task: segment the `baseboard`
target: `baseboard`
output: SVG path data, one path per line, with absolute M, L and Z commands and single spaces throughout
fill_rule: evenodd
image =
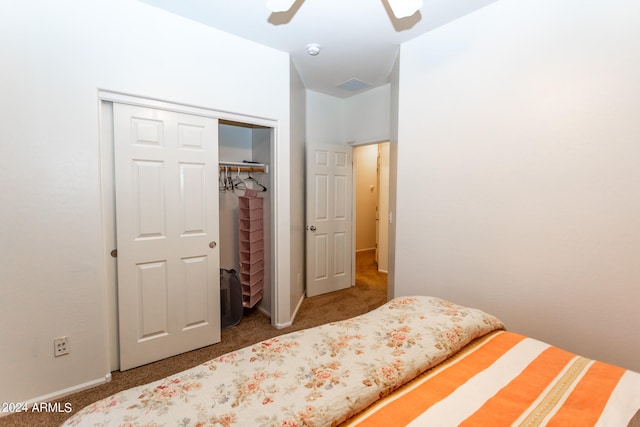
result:
M 64 389 L 45 395 L 34 398 L 24 402 L 30 411 L 34 405 L 37 405 L 54 400 L 88 389 L 107 383 L 111 381 L 111 373 L 108 373 L 104 378 L 100 378 L 80 384 Z M 5 413 L 0 413 L 0 418 L 11 413 L 7 412 Z M 78 410 L 82 408 L 67 408 L 70 410 Z M 68 409 L 64 406 L 60 406 L 64 410 Z
M 283 323 L 277 323 L 274 325 L 276 329 L 284 329 L 289 327 L 292 326 L 293 322 L 291 321 Z
M 258 305 L 257 309 L 261 312 L 266 316 L 270 318 L 271 317 L 271 313 L 267 311 L 267 310 L 262 307 L 262 305 Z
M 298 312 L 305 298 L 306 297 L 304 293 L 303 294 L 299 300 L 297 305 L 292 315 L 292 319 L 291 322 L 293 325 L 293 321 L 294 322 Z
M 291 320 L 287 322 L 283 323 L 279 323 L 274 325 L 277 329 L 284 329 L 289 327 L 292 326 L 296 316 L 305 298 L 305 294 L 303 294 L 298 302 L 298 303 L 293 313 L 292 312 Z

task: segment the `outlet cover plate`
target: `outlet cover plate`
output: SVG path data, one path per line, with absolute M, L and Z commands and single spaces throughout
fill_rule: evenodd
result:
M 54 353 L 55 357 L 58 357 L 64 355 L 69 354 L 70 351 L 69 346 L 69 342 L 68 337 L 60 337 L 54 339 Z

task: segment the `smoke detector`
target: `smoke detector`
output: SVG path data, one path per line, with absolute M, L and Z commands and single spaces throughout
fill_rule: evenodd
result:
M 319 54 L 321 49 L 320 45 L 315 43 L 310 43 L 312 44 L 308 44 L 306 48 L 309 55 L 314 56 L 318 55 Z

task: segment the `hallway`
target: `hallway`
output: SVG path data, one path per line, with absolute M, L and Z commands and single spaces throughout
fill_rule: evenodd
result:
M 370 250 L 368 251 L 356 252 L 356 277 L 355 281 L 356 287 L 373 288 L 377 288 L 386 291 L 387 287 L 387 273 L 382 273 L 377 270 L 377 264 L 375 260 L 375 250 Z

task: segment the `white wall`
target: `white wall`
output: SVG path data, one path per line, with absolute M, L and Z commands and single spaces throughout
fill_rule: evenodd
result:
M 390 84 L 374 88 L 347 98 L 339 98 L 307 90 L 306 107 L 307 139 L 321 143 L 331 143 L 357 145 L 389 141 L 390 132 L 390 97 L 391 87 Z
M 277 120 L 278 163 L 286 166 L 276 171 L 279 214 L 276 223 L 283 238 L 278 247 L 279 283 L 289 296 L 290 247 L 289 224 L 289 59 L 287 55 L 178 17 L 136 1 L 124 0 L 64 0 L 49 2 L 23 0 L 4 4 L 0 19 L 0 56 L 3 60 L 0 83 L 3 142 L 0 146 L 0 227 L 0 281 L 3 293 L 0 302 L 0 341 L 0 402 L 17 402 L 32 399 L 38 400 L 104 380 L 109 373 L 107 340 L 105 264 L 102 236 L 98 88 Z M 53 358 L 53 338 L 64 335 L 70 338 L 71 355 Z M 285 305 L 281 321 L 286 322 L 290 315 Z
M 274 174 L 273 134 L 272 129 L 264 128 L 252 129 L 251 135 L 252 139 L 252 155 L 251 160 L 271 166 L 268 173 L 252 175 L 256 180 L 267 188 L 267 192 L 259 192 L 258 196 L 263 198 L 263 210 L 264 220 L 263 224 L 264 236 L 264 292 L 263 297 L 260 301 L 258 307 L 262 311 L 273 319 L 275 313 L 273 309 L 274 299 L 278 297 L 278 293 L 274 288 L 274 284 L 279 282 L 272 282 L 273 274 L 273 266 L 280 260 L 274 259 L 272 248 L 274 243 L 273 220 L 272 215 L 274 203 L 274 190 L 276 180 Z M 285 306 L 279 316 L 286 316 L 290 319 L 291 311 Z M 283 287 L 281 293 L 288 295 L 290 291 L 287 287 Z M 288 228 L 282 238 L 289 240 Z M 280 166 L 276 169 L 283 169 Z M 288 169 L 285 164 L 284 169 Z M 253 188 L 258 188 L 254 184 Z
M 308 90 L 306 92 L 306 132 L 307 144 L 311 143 L 330 144 L 340 144 L 346 142 L 344 124 L 345 116 L 344 112 L 345 108 L 343 99 Z
M 379 200 L 378 222 L 377 226 L 379 239 L 378 244 L 378 270 L 382 272 L 389 272 L 389 218 L 390 178 L 390 143 L 386 142 L 378 144 L 378 152 L 380 157 Z
M 343 100 L 344 106 L 344 130 L 346 142 L 350 144 L 357 144 L 388 141 L 390 128 L 390 83 L 379 87 L 373 88 L 359 94 L 350 97 Z
M 291 223 L 290 227 L 291 237 L 291 277 L 290 310 L 294 317 L 304 297 L 305 260 L 305 196 L 305 152 L 306 130 L 306 91 L 302 80 L 292 61 L 290 67 L 291 78 L 290 101 L 291 127 L 290 146 L 291 160 L 290 164 L 291 186 L 290 190 L 291 208 Z
M 398 174 L 398 134 L 400 79 L 400 55 L 398 55 L 391 70 L 390 79 L 390 125 L 389 148 L 389 196 L 388 219 L 389 223 L 388 234 L 389 241 L 388 248 L 388 262 L 387 299 L 391 299 L 396 295 L 395 287 L 397 243 L 397 196 Z M 409 178 L 408 174 L 405 179 Z
M 621 0 L 600 1 L 502 0 L 403 45 L 400 55 L 396 266 L 395 295 L 432 294 L 482 308 L 501 317 L 512 331 L 525 333 L 594 358 L 640 370 L 640 319 L 637 306 L 640 299 L 640 145 L 637 140 L 640 133 L 640 3 Z

